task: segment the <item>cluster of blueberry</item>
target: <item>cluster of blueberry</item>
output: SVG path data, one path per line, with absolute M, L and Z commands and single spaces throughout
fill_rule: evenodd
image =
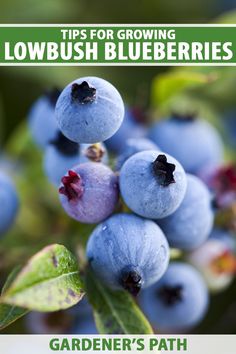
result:
M 223 166 L 223 144 L 219 135 L 215 128 L 207 122 L 192 115 L 181 116 L 175 113 L 169 118 L 156 123 L 149 130 L 143 122 L 143 116 L 139 110 L 125 109 L 122 98 L 114 86 L 102 79 L 95 77 L 84 77 L 71 83 L 61 92 L 57 90 L 48 93 L 36 102 L 30 112 L 29 123 L 30 130 L 35 142 L 44 150 L 44 171 L 50 182 L 58 187 L 61 204 L 67 214 L 78 222 L 90 224 L 98 224 L 90 236 L 87 246 L 87 258 L 98 278 L 108 286 L 115 289 L 125 289 L 133 295 L 137 295 L 141 289 L 140 304 L 154 326 L 163 331 L 182 331 L 193 327 L 203 318 L 207 310 L 209 298 L 208 289 L 220 290 L 229 285 L 235 274 L 234 242 L 227 223 L 226 231 L 214 228 L 215 221 L 222 212 L 235 205 L 236 195 L 236 169 L 232 166 Z M 0 202 L 5 204 L 6 208 L 0 210 L 0 233 L 5 232 L 14 219 L 18 205 L 16 193 L 11 183 L 0 175 Z M 185 262 L 169 262 L 171 253 L 169 248 L 181 250 Z M 112 164 L 107 152 L 117 156 Z M 109 163 L 114 166 L 113 170 L 109 167 Z

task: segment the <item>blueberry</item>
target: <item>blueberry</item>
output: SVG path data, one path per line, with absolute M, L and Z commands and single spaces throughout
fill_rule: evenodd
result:
M 121 194 L 125 202 L 130 209 L 141 216 L 153 219 L 163 218 L 173 213 L 178 208 L 184 197 L 187 185 L 185 172 L 180 164 L 172 156 L 153 150 L 137 153 L 128 159 L 123 166 L 120 172 L 120 186 Z
M 143 123 L 144 118 L 139 118 L 140 115 L 138 111 L 131 108 L 126 108 L 125 112 L 124 119 L 120 127 L 114 135 L 105 142 L 106 146 L 112 151 L 117 153 L 121 153 L 121 149 L 122 151 L 124 145 L 128 139 L 132 138 L 133 139 L 139 139 L 145 137 L 147 133 L 147 129 Z
M 60 94 L 60 90 L 54 89 L 41 97 L 35 102 L 30 111 L 29 116 L 29 126 L 31 134 L 34 140 L 39 147 L 44 148 L 46 147 L 50 140 L 54 139 L 57 133 L 58 128 L 57 123 L 55 117 L 55 109 L 56 101 Z
M 222 161 L 223 151 L 223 143 L 218 133 L 214 127 L 207 122 L 201 119 L 196 119 L 193 117 L 187 117 L 173 116 L 170 118 L 157 123 L 151 128 L 149 136 L 162 150 L 175 157 L 183 166 L 187 172 L 195 174 L 200 170 L 209 165 L 216 164 Z
M 111 217 L 96 227 L 89 239 L 87 247 L 87 257 L 94 271 L 103 282 L 114 289 L 124 288 L 134 295 L 137 295 L 141 288 L 147 287 L 159 280 L 164 273 L 167 267 L 169 259 L 169 247 L 165 237 L 160 228 L 153 221 L 144 219 L 131 214 L 116 214 Z
M 192 175 L 187 174 L 187 190 L 184 198 L 178 209 L 171 215 L 158 221 L 159 226 L 161 227 L 167 238 L 170 246 L 185 250 L 190 250 L 200 246 L 208 237 L 212 229 L 214 216 L 211 206 L 211 200 L 209 192 L 207 188 L 200 179 Z
M 46 174 L 51 182 L 57 186 L 60 184 L 61 179 L 66 173 L 69 169 L 76 165 L 90 161 L 107 163 L 108 159 L 106 150 L 103 144 L 99 143 L 93 145 L 85 144 L 80 144 L 73 142 L 68 139 L 60 132 L 59 132 L 56 139 L 52 140 L 48 146 L 45 151 L 44 158 L 44 169 Z
M 170 332 L 174 331 L 178 332 L 189 329 L 197 325 L 203 318 L 206 312 L 208 305 L 208 293 L 207 288 L 200 274 L 191 266 L 187 264 L 174 262 L 170 264 L 165 274 L 160 281 L 144 291 L 141 297 L 141 306 L 147 316 L 151 322 L 158 330 Z
M 159 150 L 159 148 L 150 140 L 145 138 L 142 138 L 138 139 L 129 139 L 125 142 L 124 143 L 121 153 L 118 157 L 116 163 L 116 170 L 120 170 L 122 166 L 128 158 L 135 154 L 139 152 L 150 150 Z
M 105 219 L 113 212 L 116 205 L 117 205 L 119 193 L 117 179 L 116 175 L 106 166 L 100 163 L 90 162 L 78 165 L 68 172 L 68 174 L 62 178 L 62 183 L 59 190 L 61 203 L 67 214 L 78 221 L 85 223 L 97 223 Z
M 188 254 L 187 260 L 202 273 L 206 281 L 209 288 L 212 292 L 219 292 L 227 288 L 232 282 L 234 278 L 236 266 L 236 259 L 234 254 L 228 243 L 221 239 L 217 239 L 212 237 L 201 246 L 192 252 Z
M 69 84 L 62 92 L 56 104 L 56 116 L 58 124 L 63 134 L 70 140 L 80 143 L 94 143 L 106 140 L 114 134 L 119 128 L 122 122 L 124 114 L 124 105 L 121 96 L 114 86 L 105 80 L 95 77 L 83 77 Z
M 0 173 L 7 175 L 11 175 L 13 176 L 18 174 L 21 168 L 22 162 L 22 161 L 17 160 L 7 154 L 5 153 L 7 152 L 1 153 L 0 151 Z
M 9 177 L 4 174 L 0 172 L 0 206 L 1 204 L 0 213 L 0 235 L 8 231 L 9 228 L 11 227 L 15 220 L 17 213 L 19 205 L 19 202 L 17 193 L 15 187 Z
M 236 164 L 229 164 L 220 166 L 210 169 L 205 175 L 201 173 L 201 178 L 204 178 L 207 184 L 213 195 L 214 200 L 214 204 L 216 208 L 225 208 L 229 207 L 235 203 L 236 197 Z

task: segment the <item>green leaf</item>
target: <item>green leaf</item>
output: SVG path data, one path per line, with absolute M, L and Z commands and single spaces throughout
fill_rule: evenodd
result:
M 229 11 L 224 13 L 218 17 L 213 21 L 211 21 L 215 24 L 234 24 L 236 20 L 236 10 L 231 10 L 233 11 Z
M 5 148 L 9 154 L 14 156 L 15 157 L 21 157 L 21 159 L 23 155 L 32 156 L 33 153 L 36 159 L 39 155 L 40 157 L 40 151 L 37 147 L 35 143 L 33 141 L 28 128 L 26 119 L 24 120 L 19 124 L 17 126 L 11 134 L 10 138 L 9 138 L 5 147 Z M 29 148 L 30 145 L 30 150 Z
M 55 311 L 68 308 L 74 305 L 80 301 L 84 294 L 82 290 L 76 258 L 63 246 L 55 244 L 46 247 L 31 258 L 24 268 L 19 273 L 11 285 L 4 293 L 1 300 L 2 303 L 19 306 L 28 309 L 44 312 Z
M 206 74 L 200 72 L 186 71 L 185 70 L 181 71 L 176 70 L 158 75 L 154 80 L 152 86 L 151 92 L 152 96 L 152 102 L 154 106 L 157 106 L 164 103 L 168 100 L 174 96 L 179 94 L 185 90 L 190 88 L 194 88 L 207 83 L 211 82 L 216 78 Z
M 5 293 L 12 283 L 14 279 L 15 279 L 21 268 L 22 267 L 18 266 L 16 267 L 15 267 L 9 275 L 4 285 L 3 286 L 1 293 L 1 295 Z
M 1 304 L 0 305 L 0 330 L 4 329 L 6 327 L 17 320 L 18 319 L 28 313 L 28 310 L 13 305 Z M 2 290 L 2 295 L 5 293 L 10 286 L 12 282 L 15 278 L 19 271 L 19 267 L 17 267 L 10 273 Z
M 149 323 L 131 296 L 126 291 L 114 291 L 107 288 L 99 281 L 89 268 L 86 278 L 86 289 L 89 300 L 93 308 L 95 320 L 99 333 L 104 334 L 152 334 L 153 331 Z

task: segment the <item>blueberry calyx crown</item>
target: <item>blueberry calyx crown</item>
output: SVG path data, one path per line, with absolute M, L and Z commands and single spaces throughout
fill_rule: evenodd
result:
M 137 296 L 141 289 L 142 285 L 142 279 L 140 275 L 135 271 L 131 271 L 123 273 L 121 281 L 121 284 L 125 290 L 127 290 L 131 295 L 136 296 Z
M 61 181 L 63 185 L 59 189 L 59 193 L 64 195 L 67 197 L 68 201 L 77 201 L 83 194 L 83 190 L 82 181 L 80 175 L 75 172 L 71 170 L 68 171 L 68 176 L 66 176 L 62 177 Z
M 183 289 L 182 285 L 171 286 L 169 285 L 164 285 L 158 292 L 157 296 L 162 300 L 164 304 L 168 306 L 172 306 L 181 301 L 182 299 L 183 293 Z
M 102 159 L 104 155 L 105 151 L 100 144 L 93 144 L 86 149 L 85 156 L 89 159 L 94 162 L 101 162 Z
M 197 118 L 197 113 L 195 112 L 191 112 L 180 114 L 182 113 L 172 112 L 171 117 L 172 119 L 177 121 L 180 122 L 192 122 L 196 120 Z
M 57 88 L 54 88 L 46 92 L 46 96 L 48 99 L 53 108 L 55 107 L 57 101 L 59 96 L 60 96 L 61 92 L 62 91 Z
M 81 104 L 85 104 L 92 103 L 95 101 L 96 97 L 96 89 L 88 84 L 85 80 L 81 84 L 73 83 L 71 89 L 71 95 L 72 101 L 77 101 Z
M 226 207 L 232 203 L 235 199 L 236 187 L 236 166 L 232 164 L 224 166 L 223 166 L 216 170 L 214 174 L 211 177 L 209 182 L 211 187 L 214 191 L 215 197 L 213 201 L 213 205 L 217 210 L 217 208 Z
M 212 184 L 213 188 L 217 189 L 220 191 L 227 191 L 232 190 L 236 191 L 236 166 L 234 165 L 229 165 L 221 167 L 217 170 L 215 176 L 214 174 Z
M 153 163 L 153 169 L 154 173 L 157 178 L 159 183 L 163 186 L 167 186 L 172 183 L 175 183 L 175 181 L 173 173 L 175 170 L 175 165 L 167 162 L 167 158 L 165 155 L 159 154 L 156 159 Z
M 78 143 L 72 141 L 67 138 L 59 131 L 56 138 L 55 139 L 50 141 L 50 144 L 54 145 L 57 150 L 57 151 L 66 156 L 74 156 L 78 154 L 79 152 L 80 147 Z

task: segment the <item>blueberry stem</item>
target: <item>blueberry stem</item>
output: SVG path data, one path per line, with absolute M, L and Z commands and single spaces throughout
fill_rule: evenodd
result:
M 68 172 L 68 176 L 64 176 L 61 181 L 63 185 L 63 186 L 59 188 L 59 193 L 65 195 L 68 199 L 68 201 L 77 201 L 83 194 L 83 190 L 82 181 L 80 175 L 75 172 L 71 170 Z
M 104 155 L 105 151 L 100 144 L 93 144 L 86 149 L 85 156 L 89 159 L 94 162 L 101 162 L 102 159 Z
M 81 84 L 73 83 L 71 87 L 71 94 L 72 102 L 78 102 L 81 104 L 85 104 L 92 103 L 95 101 L 96 97 L 96 89 L 88 84 L 85 80 Z
M 154 174 L 157 178 L 160 185 L 165 186 L 165 187 L 172 183 L 175 183 L 175 181 L 173 173 L 175 170 L 175 165 L 167 162 L 167 158 L 165 155 L 159 154 L 156 159 L 152 164 Z

